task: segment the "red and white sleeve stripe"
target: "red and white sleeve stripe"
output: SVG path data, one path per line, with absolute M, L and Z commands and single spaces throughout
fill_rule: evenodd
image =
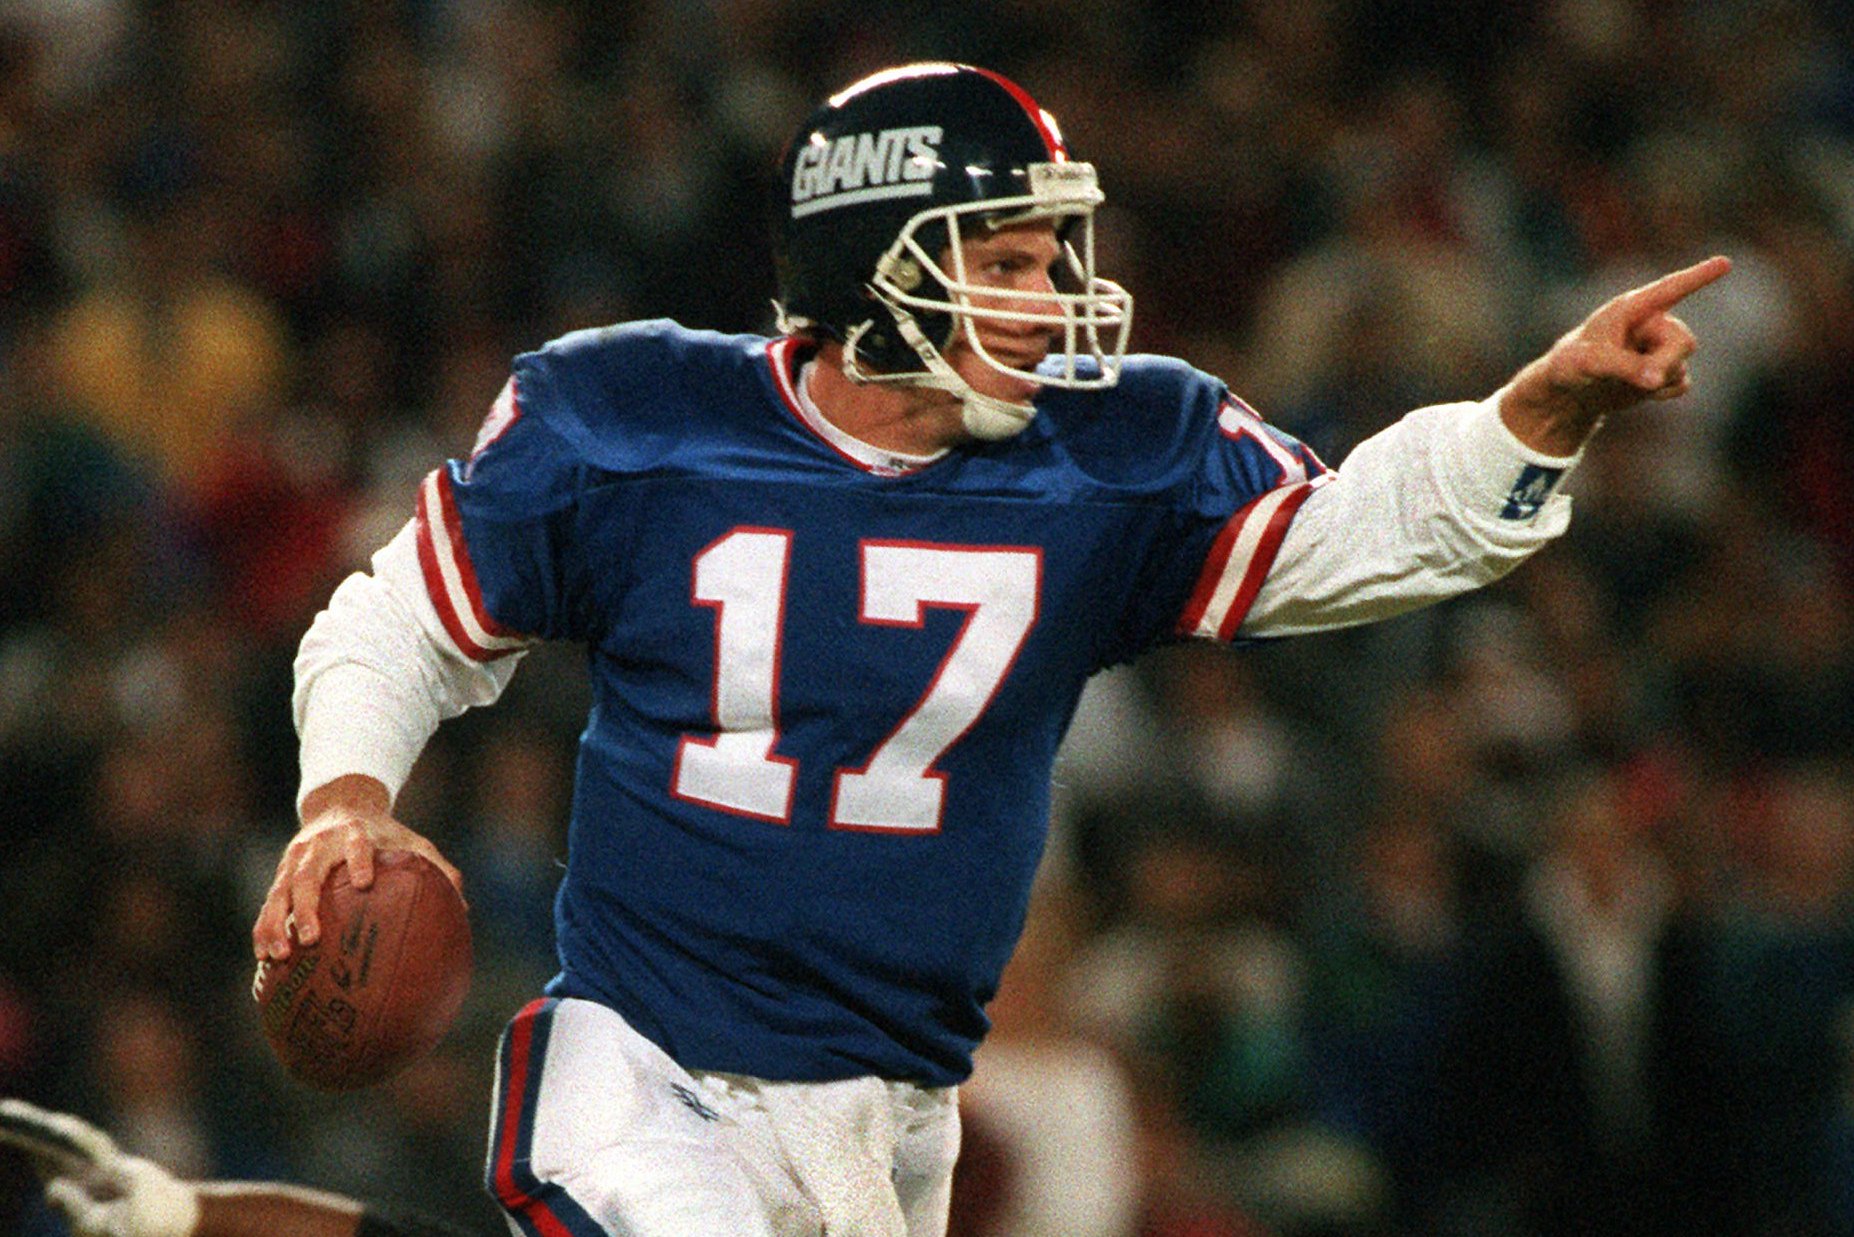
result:
M 1300 506 L 1327 478 L 1323 477 L 1280 486 L 1258 497 L 1232 516 L 1216 539 L 1176 628 L 1181 635 L 1228 641 L 1235 637 L 1271 568 L 1288 527 Z
M 510 430 L 522 415 L 522 411 L 516 379 L 512 376 L 504 385 L 479 429 L 469 458 L 471 465 L 491 446 Z
M 476 661 L 492 661 L 531 646 L 535 641 L 505 627 L 488 614 L 469 554 L 448 470 L 440 468 L 426 477 L 419 491 L 416 519 L 416 533 L 418 557 L 429 596 L 444 627 L 460 651 Z

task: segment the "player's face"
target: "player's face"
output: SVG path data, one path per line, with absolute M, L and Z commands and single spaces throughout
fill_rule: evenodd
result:
M 1048 302 L 1033 299 L 1038 293 L 1046 296 L 1055 289 L 1052 274 L 1063 254 L 1052 221 L 1025 223 L 991 232 L 981 230 L 961 241 L 966 281 L 986 291 L 971 296 L 974 306 L 1011 312 L 1048 313 Z M 1056 329 L 1046 323 L 974 318 L 973 322 L 984 349 L 995 359 L 1014 368 L 1033 369 L 1047 354 Z M 1038 388 L 1035 383 L 1000 372 L 977 355 L 962 328 L 944 356 L 966 382 L 980 393 L 1019 403 L 1029 400 Z

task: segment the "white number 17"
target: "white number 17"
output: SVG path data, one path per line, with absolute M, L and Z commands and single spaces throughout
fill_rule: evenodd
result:
M 863 766 L 835 770 L 830 827 L 879 832 L 933 832 L 939 828 L 947 776 L 934 765 L 982 716 L 1012 666 L 1039 612 L 1041 551 L 1023 547 L 981 547 L 871 540 L 861 542 L 861 620 L 871 625 L 920 628 L 929 606 L 965 610 L 966 619 L 918 701 L 879 744 Z M 716 667 L 712 711 L 714 732 L 683 736 L 670 787 L 677 797 L 722 810 L 789 825 L 798 761 L 773 754 L 779 738 L 778 691 L 791 532 L 739 526 L 705 548 L 694 559 L 692 602 L 716 608 Z

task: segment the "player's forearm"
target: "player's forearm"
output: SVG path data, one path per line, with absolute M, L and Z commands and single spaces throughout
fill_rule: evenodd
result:
M 331 1193 L 278 1184 L 213 1182 L 195 1186 L 200 1205 L 200 1217 L 192 1237 L 355 1237 L 364 1208 L 359 1202 Z
M 199 1203 L 199 1221 L 188 1237 L 473 1237 L 448 1221 L 425 1217 L 396 1217 L 340 1194 L 279 1183 L 235 1182 L 202 1182 L 192 1186 Z
M 458 651 L 432 606 L 417 555 L 413 526 L 409 525 L 373 557 L 372 571 L 345 579 L 303 639 L 295 664 L 294 716 L 301 741 L 300 809 L 307 795 L 347 774 L 364 775 L 384 784 L 389 798 L 396 796 L 417 757 L 442 720 L 496 699 L 512 674 L 519 655 L 488 663 L 472 660 Z
M 439 722 L 440 713 L 416 693 L 405 690 L 404 685 L 365 666 L 344 665 L 327 668 L 302 693 L 298 716 L 300 759 L 299 815 L 307 822 L 320 808 L 310 800 L 319 795 L 326 801 L 331 785 L 353 786 L 358 780 L 378 785 L 389 807 Z
M 1496 397 L 1480 403 L 1419 409 L 1354 449 L 1333 480 L 1316 491 L 1298 511 L 1242 629 L 1247 635 L 1289 635 L 1377 621 L 1452 597 L 1495 581 L 1569 527 L 1568 501 L 1555 492 L 1579 457 L 1549 455 L 1520 440 L 1504 424 Z

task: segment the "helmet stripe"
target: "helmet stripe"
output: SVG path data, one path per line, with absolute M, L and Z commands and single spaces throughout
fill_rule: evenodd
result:
M 1010 79 L 994 71 L 973 65 L 974 70 L 1004 88 L 1023 109 L 1036 127 L 1045 144 L 1051 161 L 1058 162 L 1067 161 L 1066 145 L 1056 127 L 1054 119 L 1025 89 Z

